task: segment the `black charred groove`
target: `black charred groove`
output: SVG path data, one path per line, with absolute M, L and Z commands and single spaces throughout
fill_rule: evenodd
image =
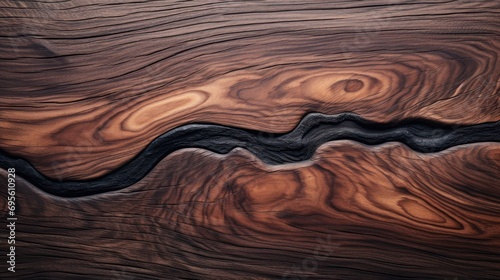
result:
M 417 152 L 426 153 L 438 152 L 459 145 L 482 142 L 500 142 L 500 122 L 485 123 L 474 125 L 449 125 L 423 119 L 414 119 L 393 123 L 377 123 L 366 120 L 357 115 L 348 113 L 336 115 L 326 115 L 314 113 L 305 116 L 296 128 L 289 133 L 277 134 L 211 124 L 189 124 L 174 129 L 158 137 L 133 159 L 115 171 L 97 179 L 84 181 L 60 181 L 48 178 L 39 172 L 27 160 L 12 157 L 4 152 L 0 152 L 0 167 L 5 169 L 14 167 L 17 173 L 44 191 L 57 196 L 74 197 L 96 194 L 125 188 L 139 181 L 166 156 L 178 150 L 186 148 L 202 148 L 222 155 L 238 147 L 248 150 L 264 162 L 273 165 L 305 161 L 311 158 L 318 147 L 327 142 L 339 140 L 352 140 L 368 145 L 377 145 L 389 142 L 401 142 Z

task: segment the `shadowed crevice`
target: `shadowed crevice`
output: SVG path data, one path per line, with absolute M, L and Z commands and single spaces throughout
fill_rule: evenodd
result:
M 16 173 L 50 194 L 66 197 L 76 197 L 122 189 L 139 181 L 165 157 L 175 151 L 185 148 L 200 148 L 221 154 L 225 154 L 238 147 L 246 149 L 266 163 L 273 165 L 309 160 L 318 147 L 327 142 L 338 140 L 352 140 L 368 145 L 377 145 L 389 142 L 401 142 L 417 152 L 426 153 L 438 152 L 459 145 L 481 142 L 500 142 L 500 122 L 485 123 L 474 125 L 461 126 L 444 124 L 423 119 L 411 119 L 390 123 L 378 123 L 366 120 L 355 114 L 347 113 L 336 115 L 325 115 L 317 113 L 312 113 L 305 116 L 295 129 L 288 133 L 276 134 L 211 124 L 189 124 L 174 129 L 153 140 L 148 146 L 129 162 L 111 173 L 96 179 L 83 181 L 59 181 L 48 178 L 39 172 L 27 160 L 12 157 L 4 152 L 0 152 L 0 168 L 16 168 Z

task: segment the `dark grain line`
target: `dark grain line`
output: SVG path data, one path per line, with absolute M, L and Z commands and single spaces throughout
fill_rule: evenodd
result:
M 20 222 L 17 232 L 19 262 L 18 279 L 50 279 L 88 277 L 125 280 L 127 275 L 145 279 L 280 279 L 288 273 L 288 278 L 327 279 L 488 279 L 495 280 L 500 277 L 500 172 L 500 143 L 480 143 L 455 147 L 438 154 L 419 154 L 398 143 L 371 147 L 348 141 L 336 141 L 320 146 L 312 160 L 298 164 L 272 166 L 264 164 L 248 151 L 237 149 L 223 156 L 199 149 L 186 149 L 167 156 L 145 177 L 131 187 L 107 193 L 77 198 L 56 197 L 43 192 L 19 176 L 16 194 L 20 208 L 16 212 Z M 318 266 L 314 269 L 304 269 L 302 261 L 316 257 L 314 253 L 320 244 Z M 6 206 L 6 193 L 0 191 L 0 209 Z M 0 168 L 0 181 L 6 181 L 6 172 Z M 8 272 L 0 270 L 0 276 Z
M 200 148 L 221 154 L 225 154 L 236 148 L 243 148 L 249 151 L 267 164 L 280 164 L 304 161 L 310 159 L 320 145 L 330 141 L 350 139 L 364 144 L 375 145 L 397 141 L 403 143 L 416 151 L 424 153 L 438 152 L 454 146 L 479 142 L 500 142 L 500 122 L 465 126 L 442 124 L 422 119 L 406 120 L 395 123 L 377 123 L 368 121 L 354 114 L 345 114 L 330 116 L 315 113 L 307 115 L 293 131 L 285 134 L 270 135 L 262 132 L 209 124 L 192 124 L 176 128 L 157 138 L 132 160 L 118 169 L 98 179 L 81 181 L 57 181 L 46 177 L 23 159 L 11 157 L 3 152 L 0 156 L 0 167 L 5 168 L 15 167 L 19 174 L 45 191 L 55 195 L 73 197 L 88 195 L 120 189 L 132 185 L 142 178 L 160 161 L 168 155 L 178 150 L 188 148 Z
M 179 126 L 208 120 L 212 123 L 275 133 L 290 131 L 309 111 L 332 115 L 351 111 L 371 121 L 384 122 L 412 118 L 424 118 L 452 124 L 475 124 L 500 121 L 500 66 L 499 62 L 500 42 L 499 1 L 344 1 L 303 3 L 299 1 L 238 1 L 96 1 L 86 0 L 64 1 L 0 1 L 0 38 L 0 148 L 29 161 L 46 176 L 54 178 L 60 174 L 67 179 L 82 180 L 98 178 L 128 162 L 157 137 Z M 356 91 L 345 91 L 350 78 L 358 79 L 362 86 Z M 175 106 L 182 101 L 184 106 Z

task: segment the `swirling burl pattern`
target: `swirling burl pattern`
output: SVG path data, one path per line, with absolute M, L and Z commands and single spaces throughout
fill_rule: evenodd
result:
M 500 3 L 496 1 L 276 1 L 111 1 L 93 0 L 57 1 L 0 1 L 0 207 L 7 210 L 6 169 L 16 167 L 17 274 L 2 270 L 0 276 L 12 279 L 500 279 Z
M 42 172 L 51 178 L 88 179 L 104 175 L 129 160 L 156 137 L 175 127 L 192 122 L 209 122 L 270 132 L 290 131 L 307 112 L 333 114 L 352 112 L 370 120 L 382 122 L 413 117 L 425 118 L 451 123 L 471 124 L 500 120 L 498 52 L 500 48 L 498 5 L 497 1 L 480 1 L 415 3 L 411 1 L 385 1 L 326 3 L 314 3 L 269 1 L 223 2 L 196 1 L 192 2 L 146 1 L 123 3 L 78 0 L 69 2 L 2 2 L 1 20 L 6 27 L 1 34 L 7 39 L 0 46 L 0 73 L 3 97 L 0 101 L 0 148 L 28 159 Z
M 420 119 L 402 122 L 383 124 L 367 121 L 353 114 L 344 114 L 332 116 L 319 114 L 308 114 L 294 130 L 283 134 L 266 134 L 262 132 L 209 124 L 194 124 L 178 127 L 158 137 L 130 162 L 109 174 L 93 180 L 80 181 L 62 180 L 54 181 L 40 173 L 24 160 L 0 153 L 0 166 L 18 166 L 17 172 L 30 181 L 36 181 L 39 188 L 50 194 L 67 197 L 76 197 L 120 189 L 134 184 L 147 174 L 161 159 L 175 151 L 186 148 L 201 148 L 221 154 L 225 154 L 236 148 L 244 148 L 266 163 L 275 165 L 309 160 L 320 145 L 329 141 L 349 139 L 366 144 L 375 145 L 397 140 L 415 151 L 428 153 L 441 151 L 454 146 L 479 142 L 500 141 L 500 122 L 464 126 L 443 124 Z
M 42 276 L 60 279 L 79 276 L 124 279 L 240 279 L 244 278 L 267 279 L 457 279 L 494 279 L 500 275 L 498 264 L 500 240 L 500 192 L 499 188 L 500 144 L 476 144 L 453 148 L 439 154 L 418 154 L 399 144 L 388 144 L 373 148 L 345 140 L 322 145 L 310 161 L 280 166 L 266 165 L 244 149 L 237 149 L 224 156 L 197 149 L 182 150 L 168 156 L 143 179 L 132 187 L 113 192 L 74 199 L 66 199 L 47 195 L 23 180 L 18 183 L 19 217 L 23 222 L 19 227 L 21 264 L 20 274 L 25 278 Z M 1 177 L 5 180 L 6 172 L 2 170 Z

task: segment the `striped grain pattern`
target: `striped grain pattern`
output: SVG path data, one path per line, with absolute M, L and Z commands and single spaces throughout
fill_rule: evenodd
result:
M 45 194 L 23 180 L 18 182 L 19 211 L 18 242 L 20 261 L 17 275 L 22 279 L 41 277 L 50 279 L 143 279 L 498 279 L 500 275 L 500 187 L 500 145 L 491 143 L 469 145 L 451 149 L 439 155 L 427 155 L 416 153 L 399 144 L 387 144 L 375 148 L 345 141 L 322 145 L 312 160 L 297 164 L 274 166 L 266 165 L 244 150 L 238 149 L 224 156 L 197 149 L 181 150 L 167 157 L 138 183 L 124 190 L 80 198 L 60 198 Z M 5 180 L 6 172 L 2 169 L 0 179 Z M 2 193 L 2 205 L 7 200 Z
M 16 168 L 16 275 L 2 268 L 0 278 L 18 279 L 500 279 L 500 1 L 451 1 L 369 0 L 309 1 L 206 1 L 128 0 L 20 1 L 0 0 L 0 194 L 1 220 L 7 220 L 6 169 Z M 304 121 L 316 112 L 331 118 L 348 115 L 353 118 L 335 127 Z
M 473 124 L 500 120 L 499 88 L 500 68 L 500 3 L 496 1 L 338 1 L 330 3 L 295 1 L 65 1 L 4 1 L 0 2 L 1 35 L 4 39 L 0 45 L 0 83 L 2 94 L 0 102 L 0 148 L 30 161 L 43 173 L 51 178 L 88 179 L 104 175 L 128 161 L 156 137 L 172 128 L 191 122 L 210 122 L 271 132 L 291 131 L 306 112 L 332 113 L 354 112 L 368 119 L 381 122 L 419 117 L 450 123 Z

